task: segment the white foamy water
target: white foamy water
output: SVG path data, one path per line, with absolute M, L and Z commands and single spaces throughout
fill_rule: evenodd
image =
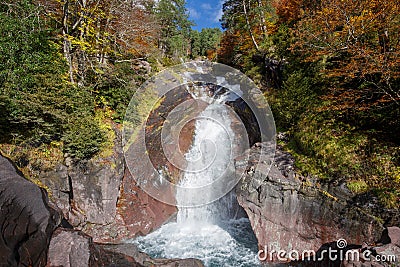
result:
M 227 266 L 244 267 L 261 266 L 257 258 L 257 241 L 251 231 L 249 220 L 245 218 L 227 221 L 218 225 L 214 224 L 199 222 L 197 224 L 171 223 L 165 225 L 156 231 L 144 237 L 137 238 L 134 243 L 138 245 L 139 249 L 156 258 L 196 258 L 202 260 L 205 265 L 211 267 Z
M 215 102 L 209 105 L 201 114 L 195 125 L 195 134 L 193 144 L 185 157 L 189 162 L 185 173 L 179 184 L 181 188 L 177 190 L 176 197 L 179 210 L 177 216 L 177 222 L 167 224 L 146 236 L 140 237 L 133 241 L 140 249 L 153 257 L 172 258 L 196 258 L 202 260 L 206 266 L 212 267 L 225 266 L 259 266 L 260 264 L 257 258 L 257 241 L 252 231 L 249 220 L 241 216 L 243 212 L 238 205 L 234 193 L 229 193 L 217 201 L 211 202 L 225 189 L 215 185 L 205 190 L 200 190 L 205 186 L 212 184 L 218 179 L 231 177 L 234 173 L 233 165 L 234 133 L 231 128 L 231 121 L 228 109 L 224 104 Z M 190 207 L 198 203 L 210 203 L 202 206 Z M 188 191 L 187 187 L 193 189 Z

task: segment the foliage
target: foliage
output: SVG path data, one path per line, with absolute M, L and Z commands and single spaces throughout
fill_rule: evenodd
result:
M 357 181 L 351 181 L 347 182 L 347 186 L 352 192 L 357 193 L 362 193 L 367 191 L 369 187 L 367 183 L 363 180 L 359 180 Z
M 110 62 L 129 59 L 133 57 L 147 57 L 156 51 L 156 42 L 159 28 L 148 1 L 138 1 L 134 4 L 121 0 L 90 0 L 86 1 L 70 0 L 63 1 L 55 0 L 40 0 L 46 11 L 45 19 L 52 23 L 58 31 L 55 35 L 62 46 L 62 52 L 69 66 L 69 74 L 70 82 L 82 86 L 92 86 L 93 75 L 98 77 L 102 75 L 104 67 Z
M 117 122 L 122 122 L 127 107 L 136 90 L 145 80 L 148 76 L 146 70 L 135 65 L 135 61 L 130 61 L 128 62 L 123 62 L 110 65 L 98 79 L 94 89 L 96 96 L 96 101 L 99 107 L 103 108 L 107 107 L 113 109 L 112 119 Z
M 384 191 L 395 195 L 399 193 L 400 178 L 400 166 L 398 165 L 400 157 L 400 148 L 396 144 L 382 140 L 377 140 L 371 136 L 371 132 L 361 131 L 352 126 L 344 123 L 337 119 L 333 119 L 331 114 L 326 112 L 314 114 L 304 114 L 299 122 L 293 130 L 293 137 L 287 148 L 296 155 L 296 166 L 306 175 L 310 174 L 329 179 L 343 179 L 348 180 L 348 187 L 356 193 L 360 193 L 368 190 L 372 190 L 377 192 Z M 384 194 L 380 194 L 381 198 L 385 198 Z
M 40 147 L 55 141 L 64 140 L 65 144 L 64 149 L 78 157 L 85 157 L 90 156 L 98 150 L 101 144 L 101 132 L 94 127 L 89 127 L 85 129 L 74 129 L 74 127 L 82 127 L 86 124 L 90 125 L 94 103 L 94 99 L 87 89 L 77 88 L 66 81 L 66 66 L 59 51 L 59 46 L 52 41 L 48 31 L 44 30 L 45 26 L 40 19 L 40 9 L 27 0 L 24 0 L 7 6 L 4 2 L 1 6 L 2 11 L 0 15 L 0 31 L 7 34 L 2 34 L 0 38 L 0 49 L 1 105 L 2 122 L 0 126 L 2 137 L 2 142 L 9 142 L 26 146 Z M 74 137 L 78 137 L 79 141 L 75 142 Z M 77 122 L 85 124 L 74 124 Z
M 89 116 L 80 116 L 75 118 L 68 125 L 65 133 L 62 139 L 65 144 L 64 151 L 68 153 L 71 157 L 82 159 L 87 158 L 99 152 L 101 147 L 105 140 L 105 131 L 101 129 L 97 121 L 95 121 Z
M 338 0 L 320 1 L 296 0 L 268 1 L 258 0 L 225 0 L 223 8 L 222 24 L 225 30 L 218 53 L 218 61 L 236 67 L 252 77 L 264 90 L 273 110 L 276 123 L 280 130 L 288 131 L 293 138 L 286 147 L 295 155 L 298 168 L 306 175 L 316 175 L 322 178 L 347 180 L 350 188 L 356 193 L 367 191 L 375 192 L 387 206 L 394 207 L 399 199 L 399 158 L 400 102 L 399 31 L 400 7 L 396 1 L 373 1 L 358 0 L 351 2 Z
M 314 107 L 319 103 L 318 98 L 322 91 L 323 85 L 318 79 L 318 77 L 311 77 L 315 73 L 310 66 L 309 69 L 301 69 L 288 74 L 288 76 L 285 80 L 279 96 L 276 100 L 271 102 L 274 115 L 279 127 L 283 129 L 288 129 L 296 125 L 299 121 L 304 113 Z
M 190 48 L 189 46 L 190 42 L 190 27 L 194 24 L 189 19 L 189 15 L 185 6 L 187 2 L 184 0 L 159 0 L 155 5 L 154 9 L 155 15 L 160 24 L 160 37 L 158 41 L 158 45 L 164 55 L 168 55 L 174 58 L 184 57 L 188 55 Z
M 13 5 L 2 2 L 0 17 L 0 57 L 0 106 L 1 120 L 0 131 L 3 139 L 26 140 L 33 143 L 47 141 L 58 137 L 64 120 L 64 110 L 68 105 L 68 100 L 64 94 L 66 89 L 62 76 L 65 70 L 65 65 L 57 51 L 57 46 L 48 37 L 47 31 L 42 30 L 42 25 L 37 15 L 40 11 L 26 0 Z
M 221 30 L 218 28 L 203 28 L 200 32 L 193 30 L 191 32 L 191 57 L 196 58 L 201 56 L 206 57 L 210 60 L 214 60 L 216 55 L 222 34 Z
M 62 162 L 64 158 L 62 148 L 62 143 L 54 141 L 48 144 L 41 144 L 40 146 L 33 148 L 29 146 L 22 145 L 6 144 L 0 144 L 0 152 L 11 159 L 23 173 L 25 177 L 32 180 L 38 177 L 41 171 L 45 170 L 49 171 L 54 169 L 56 165 Z
M 335 77 L 337 82 L 331 85 L 332 89 L 331 98 L 335 100 L 336 109 L 360 109 L 364 110 L 376 105 L 381 107 L 394 102 L 398 104 L 400 99 L 399 82 L 400 75 L 399 68 L 400 61 L 399 52 L 400 48 L 398 27 L 399 21 L 400 5 L 392 1 L 373 1 L 357 0 L 350 5 L 345 2 L 336 0 L 322 2 L 315 8 L 306 10 L 294 30 L 297 42 L 292 47 L 302 51 L 308 56 L 308 60 L 316 61 L 326 57 L 328 63 L 325 72 L 331 77 Z

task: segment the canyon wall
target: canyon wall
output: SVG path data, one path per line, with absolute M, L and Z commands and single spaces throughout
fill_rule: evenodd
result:
M 246 152 L 249 157 L 249 166 L 245 156 L 236 160 L 237 173 L 240 174 L 246 168 L 245 172 L 236 189 L 237 196 L 239 203 L 245 210 L 250 220 L 259 244 L 260 249 L 269 251 L 282 249 L 288 252 L 294 250 L 300 251 L 311 250 L 318 251 L 323 246 L 344 238 L 350 248 L 353 245 L 374 244 L 380 239 L 383 229 L 382 220 L 368 213 L 368 211 L 355 205 L 353 194 L 346 188 L 345 184 L 322 184 L 298 175 L 295 170 L 293 157 L 278 146 L 273 159 L 273 145 L 268 143 L 258 143 Z M 274 161 L 269 171 L 270 160 Z

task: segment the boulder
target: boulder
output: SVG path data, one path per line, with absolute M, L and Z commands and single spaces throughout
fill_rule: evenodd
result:
M 54 233 L 50 243 L 48 256 L 47 267 L 55 267 L 59 266 L 68 267 L 85 267 L 90 266 L 94 267 L 101 266 L 133 266 L 131 267 L 142 266 L 131 257 L 120 253 L 107 251 L 103 249 L 98 245 L 94 243 L 91 237 L 80 231 L 59 228 Z
M 46 191 L 24 178 L 10 160 L 0 155 L 0 231 L 1 235 L 0 242 L 0 262 L 2 266 L 44 266 L 46 262 L 48 245 L 53 231 L 61 221 L 61 214 L 49 204 Z
M 398 227 L 387 227 L 382 234 L 381 241 L 384 244 L 392 244 L 397 246 L 400 247 L 400 228 Z
M 78 231 L 61 229 L 57 229 L 54 233 L 49 246 L 47 266 L 62 266 L 66 267 L 71 266 L 82 267 L 89 266 L 91 255 L 91 251 L 92 241 L 90 237 Z

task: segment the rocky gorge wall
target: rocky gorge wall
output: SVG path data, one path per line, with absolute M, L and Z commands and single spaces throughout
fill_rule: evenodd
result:
M 140 235 L 145 235 L 161 225 L 176 213 L 176 208 L 153 199 L 137 186 L 135 181 L 125 164 L 120 131 L 115 127 L 116 138 L 112 153 L 107 157 L 96 157 L 89 160 L 77 162 L 67 158 L 64 164 L 58 164 L 54 170 L 42 173 L 39 178 L 42 184 L 48 187 L 51 194 L 50 198 L 61 210 L 65 219 L 69 222 L 74 229 L 78 229 L 93 237 L 95 242 L 111 242 L 116 243 Z
M 0 156 L 0 197 L 1 213 L 0 222 L 2 237 L 0 241 L 0 262 L 7 262 L 9 266 L 25 265 L 42 266 L 106 266 L 110 264 L 126 266 L 203 266 L 199 261 L 155 260 L 137 250 L 133 245 L 120 244 L 125 240 L 150 233 L 169 220 L 173 220 L 177 209 L 151 197 L 136 184 L 136 179 L 146 179 L 151 176 L 142 165 L 143 157 L 134 158 L 133 170 L 128 170 L 123 153 L 121 131 L 118 125 L 113 125 L 116 136 L 112 150 L 107 156 L 97 156 L 88 160 L 75 161 L 67 156 L 52 171 L 42 171 L 37 179 L 48 189 L 49 194 L 24 178 L 8 159 Z M 385 239 L 380 246 L 374 248 L 377 253 L 398 253 L 399 247 L 396 230 L 391 229 L 387 239 L 380 237 L 385 226 L 399 226 L 398 212 L 383 220 L 365 207 L 371 204 L 368 199 L 360 202 L 346 187 L 345 183 L 321 183 L 303 177 L 296 172 L 293 157 L 278 147 L 274 158 L 267 153 L 273 149 L 270 143 L 258 143 L 260 136 L 254 116 L 241 100 L 229 103 L 237 111 L 240 118 L 245 124 L 252 148 L 234 162 L 238 174 L 245 173 L 236 188 L 237 200 L 247 213 L 261 249 L 268 248 L 291 250 L 319 250 L 325 245 L 344 237 L 349 245 L 360 247 L 364 244 L 372 244 Z M 182 102 L 190 99 L 190 94 L 173 92 L 149 116 L 145 130 L 148 150 L 152 165 L 164 171 L 168 180 L 179 179 L 180 171 L 169 163 L 162 150 L 160 140 L 162 127 L 168 113 Z M 180 135 L 178 142 L 184 153 L 190 147 L 194 132 L 194 122 L 180 132 L 171 131 L 171 135 Z M 200 113 L 205 107 L 199 106 L 186 110 L 193 116 Z M 167 148 L 174 154 L 175 144 Z M 137 148 L 134 142 L 129 149 Z
M 108 239 L 110 228 L 127 227 L 124 221 L 110 223 L 113 216 L 120 216 L 116 202 L 112 204 L 100 201 L 102 196 L 115 196 L 109 192 L 114 192 L 110 187 L 113 183 L 94 183 L 93 173 L 100 173 L 106 176 L 108 168 L 104 167 L 100 168 L 99 162 L 91 163 L 93 170 L 78 174 L 86 176 L 81 183 L 72 183 L 73 176 L 67 180 L 69 184 L 81 186 L 79 187 L 71 187 L 74 191 L 73 198 L 66 201 L 65 197 L 53 198 L 63 209 L 56 207 L 49 201 L 46 191 L 24 178 L 10 160 L 0 155 L 0 266 L 46 266 L 51 267 L 62 266 L 66 267 L 107 266 L 155 266 L 170 267 L 174 266 L 187 267 L 200 267 L 205 266 L 197 259 L 153 259 L 144 253 L 139 252 L 133 244 L 105 244 L 94 242 L 93 238 L 81 230 L 97 234 L 97 239 L 103 242 Z M 140 195 L 137 197 L 142 197 L 140 203 L 159 210 L 163 207 L 152 200 Z M 137 221 L 154 219 L 154 217 L 145 217 L 150 211 L 139 212 L 135 209 L 133 219 Z M 59 191 L 52 191 L 60 196 L 66 194 L 71 198 L 71 194 L 66 186 Z M 73 174 L 74 172 L 60 166 L 54 172 Z M 51 179 L 42 181 L 53 181 L 58 177 L 60 182 L 64 176 L 58 175 Z M 92 222 L 97 222 L 96 228 L 87 227 Z M 67 219 L 73 224 L 78 223 L 75 227 L 65 220 Z M 91 212 L 85 216 L 86 209 Z M 139 190 L 134 188 L 140 194 L 144 194 Z M 137 234 L 140 228 L 132 233 Z M 79 197 L 89 197 L 83 200 Z M 80 193 L 75 195 L 75 190 Z
M 245 156 L 236 160 L 237 173 L 241 173 L 245 167 L 245 174 L 236 188 L 237 197 L 240 205 L 244 208 L 250 220 L 255 234 L 258 240 L 260 250 L 269 252 L 283 250 L 287 252 L 295 250 L 301 253 L 307 250 L 319 251 L 325 246 L 335 245 L 337 240 L 345 239 L 347 243 L 346 248 L 361 248 L 363 244 L 376 244 L 381 238 L 384 227 L 381 220 L 364 209 L 355 204 L 352 193 L 346 188 L 345 184 L 333 185 L 325 185 L 310 181 L 296 173 L 293 158 L 290 154 L 285 152 L 278 146 L 274 158 L 270 157 L 274 146 L 269 143 L 257 143 L 247 153 L 249 157 L 249 166 Z M 298 265 L 301 266 L 353 266 L 351 262 L 345 265 L 341 262 L 336 265 L 327 262 L 314 265 Z M 362 265 L 359 261 L 356 266 L 392 266 L 390 265 Z M 393 245 L 392 250 L 399 251 L 398 245 Z M 268 167 L 272 159 L 273 163 L 269 171 Z M 277 260 L 268 256 L 266 260 Z M 382 244 L 389 244 L 389 241 Z M 399 256 L 398 252 L 393 253 Z
M 61 221 L 61 216 L 54 207 L 50 206 L 45 190 L 41 189 L 32 183 L 23 178 L 21 173 L 17 171 L 15 165 L 8 159 L 0 155 L 0 234 L 0 266 L 45 266 L 47 259 L 47 248 L 49 244 L 52 233 Z

